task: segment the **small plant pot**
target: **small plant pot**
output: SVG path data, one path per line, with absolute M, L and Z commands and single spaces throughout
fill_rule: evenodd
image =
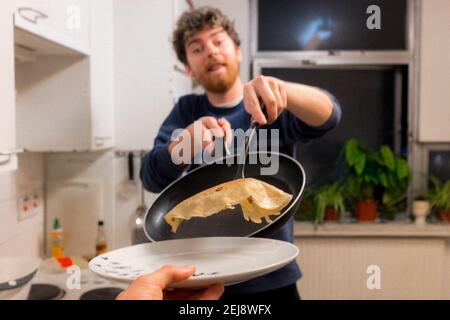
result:
M 431 206 L 428 200 L 414 200 L 412 206 L 412 212 L 415 218 L 415 224 L 418 225 L 425 225 L 426 223 L 426 219 L 430 211 Z
M 375 222 L 377 216 L 378 208 L 378 202 L 374 200 L 364 200 L 356 203 L 356 216 L 358 221 L 363 222 Z
M 335 222 L 339 220 L 339 212 L 332 207 L 327 207 L 325 208 L 324 217 L 324 221 L 331 222 Z
M 436 213 L 435 213 L 437 218 L 442 222 L 446 223 L 450 223 L 450 209 L 446 209 L 438 208 L 437 210 L 436 208 Z

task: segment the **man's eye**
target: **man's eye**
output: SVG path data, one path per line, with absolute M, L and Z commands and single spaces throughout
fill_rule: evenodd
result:
M 197 47 L 196 47 L 192 49 L 192 53 L 196 54 L 201 52 L 201 48 Z

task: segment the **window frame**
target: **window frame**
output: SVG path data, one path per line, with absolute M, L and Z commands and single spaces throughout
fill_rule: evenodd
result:
M 367 66 L 394 66 L 405 65 L 408 69 L 407 99 L 408 121 L 407 161 L 412 171 L 413 181 L 408 189 L 407 200 L 407 212 L 411 212 L 411 199 L 425 188 L 427 184 L 427 179 L 423 179 L 423 173 L 428 171 L 428 147 L 418 142 L 419 118 L 419 93 L 420 52 L 419 48 L 421 24 L 420 17 L 422 0 L 407 0 L 406 38 L 407 44 L 407 50 L 368 51 L 364 50 L 356 51 L 349 50 L 345 51 L 336 50 L 332 51 L 258 51 L 258 0 L 250 0 L 250 43 L 252 78 L 261 75 L 262 68 L 316 68 L 339 67 L 350 67 L 355 68 Z M 395 124 L 396 130 L 398 123 L 398 103 L 396 103 Z M 398 141 L 394 147 L 398 148 Z
M 353 56 L 356 55 L 363 56 L 368 53 L 373 53 L 377 52 L 382 54 L 391 53 L 397 54 L 412 53 L 415 51 L 416 39 L 417 18 L 416 13 L 421 0 L 406 0 L 407 2 L 406 34 L 406 50 L 337 50 L 307 50 L 271 51 L 258 51 L 258 4 L 259 0 L 250 0 L 250 9 L 251 15 L 250 20 L 251 48 L 251 56 L 255 58 L 267 58 L 283 56 L 286 58 L 300 59 L 307 56 L 315 57 L 339 55 L 344 56 L 348 54 Z

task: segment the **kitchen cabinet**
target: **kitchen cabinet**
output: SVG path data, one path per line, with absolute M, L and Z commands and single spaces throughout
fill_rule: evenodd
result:
M 91 2 L 92 17 L 96 19 L 91 24 L 91 35 L 90 78 L 90 84 L 91 95 L 90 99 L 91 105 L 91 127 L 92 132 L 91 149 L 101 149 L 114 146 L 114 62 L 113 3 L 111 0 L 97 0 Z
M 450 126 L 448 125 L 450 117 L 450 91 L 446 88 L 450 82 L 450 61 L 448 58 L 448 52 L 450 52 L 450 21 L 448 14 L 450 11 L 450 2 L 446 0 L 435 0 L 433 1 L 421 1 L 421 9 L 420 77 L 419 120 L 419 140 L 422 142 L 450 142 Z
M 18 92 L 16 105 L 17 119 L 17 145 L 30 151 L 41 152 L 86 151 L 107 149 L 114 145 L 113 128 L 113 110 L 114 106 L 113 79 L 113 15 L 112 0 L 100 0 L 89 3 L 89 32 L 90 36 L 89 51 L 85 53 L 74 50 L 61 50 L 54 54 L 40 54 L 33 57 L 28 61 L 17 56 L 16 49 L 16 87 Z
M 295 243 L 299 248 L 300 252 L 297 260 L 304 275 L 297 283 L 302 299 L 339 300 L 395 300 L 450 299 L 450 277 L 448 273 L 450 266 L 450 227 L 446 225 L 430 224 L 420 227 L 409 223 L 365 224 L 337 224 L 327 223 L 316 228 L 313 224 L 296 222 L 294 227 Z
M 45 38 L 50 38 L 58 42 L 77 49 L 86 53 L 88 50 L 89 44 L 90 0 L 14 0 L 15 9 L 14 12 L 15 24 L 19 27 L 31 31 L 40 35 Z
M 16 141 L 15 132 L 15 101 L 14 78 L 14 50 L 13 39 L 14 35 L 13 24 L 13 17 L 12 15 L 13 7 L 9 2 L 5 1 L 0 4 L 0 70 L 1 68 L 0 77 L 0 172 L 11 171 L 17 169 Z

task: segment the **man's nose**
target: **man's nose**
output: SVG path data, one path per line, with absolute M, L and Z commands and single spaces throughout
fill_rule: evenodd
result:
M 206 47 L 206 51 L 208 55 L 208 57 L 214 56 L 215 54 L 219 53 L 219 50 L 217 46 L 216 46 L 212 43 L 207 43 Z

